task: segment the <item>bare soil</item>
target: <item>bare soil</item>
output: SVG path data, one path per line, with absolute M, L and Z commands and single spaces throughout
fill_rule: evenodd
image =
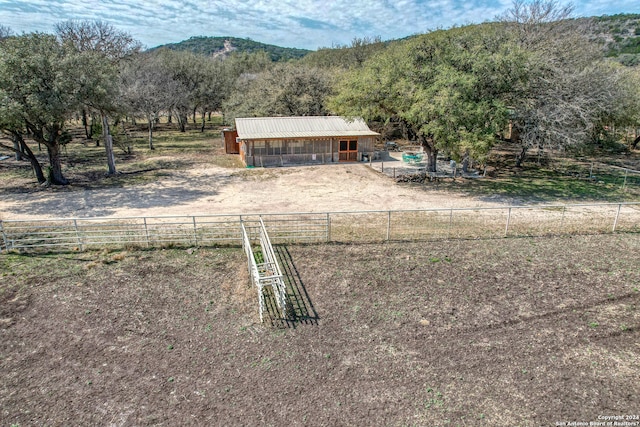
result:
M 27 174 L 23 178 L 13 177 L 0 180 L 0 219 L 29 219 L 63 217 L 140 216 L 198 214 L 308 212 L 413 209 L 449 207 L 475 207 L 508 203 L 507 198 L 485 199 L 456 194 L 427 187 L 413 188 L 396 184 L 394 180 L 363 163 L 292 167 L 247 169 L 233 166 L 238 164 L 237 156 L 223 154 L 219 148 L 204 150 L 196 154 L 174 151 L 170 155 L 150 153 L 144 162 L 162 170 L 144 170 L 142 166 L 130 167 L 123 158 L 119 168 L 125 173 L 118 177 L 105 179 L 103 173 L 80 174 L 66 168 L 72 184 L 65 187 L 43 188 L 33 184 L 33 179 Z M 29 169 L 23 162 L 19 165 L 13 160 L 3 160 L 0 165 L 0 176 L 13 168 Z
M 10 158 L 0 161 L 0 220 L 75 217 L 183 215 L 382 210 L 483 207 L 553 202 L 558 203 L 605 201 L 634 201 L 638 199 L 640 154 L 598 156 L 578 163 L 575 159 L 556 159 L 552 172 L 538 165 L 528 170 L 513 167 L 514 147 L 498 146 L 492 152 L 487 179 L 473 179 L 480 176 L 474 171 L 464 179 L 446 179 L 419 185 L 397 183 L 393 176 L 414 173 L 425 165 L 412 166 L 404 164 L 400 152 L 382 152 L 381 158 L 370 165 L 365 163 L 251 169 L 243 168 L 238 155 L 224 155 L 219 129 L 212 125 L 203 134 L 194 128 L 182 134 L 174 130 L 173 125 L 162 123 L 156 131 L 155 151 L 146 148 L 146 129 L 142 126 L 130 127 L 128 137 L 133 149 L 131 155 L 117 150 L 118 175 L 106 176 L 103 147 L 96 147 L 93 141 L 82 139 L 83 129 L 74 129 L 75 139 L 63 149 L 63 171 L 72 185 L 47 187 L 36 185 L 27 161 L 18 162 Z M 577 172 L 593 172 L 601 178 L 602 167 L 593 168 L 593 160 L 608 162 L 616 166 L 615 176 L 605 183 L 575 176 Z M 449 162 L 439 161 L 438 168 L 442 176 L 452 176 Z M 37 151 L 37 145 L 32 145 L 43 166 L 47 164 L 46 151 Z M 398 141 L 402 149 L 406 149 L 408 142 Z M 626 178 L 627 190 L 620 190 Z
M 640 270 L 638 266 L 640 235 L 614 235 L 390 244 L 282 246 L 276 248 L 287 275 L 295 317 L 280 320 L 273 308 L 271 321 L 259 323 L 256 291 L 249 284 L 241 249 L 164 250 L 27 255 L 5 254 L 0 259 L 0 425 L 297 425 L 304 426 L 368 425 L 555 426 L 557 422 L 592 422 L 604 415 L 634 415 L 640 409 Z

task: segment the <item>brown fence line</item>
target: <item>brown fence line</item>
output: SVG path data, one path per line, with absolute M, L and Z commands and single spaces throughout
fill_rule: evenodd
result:
M 640 202 L 632 203 L 454 208 L 378 211 L 235 214 L 136 217 L 62 218 L 35 220 L 0 220 L 0 251 L 51 249 L 82 250 L 89 248 L 120 247 L 207 246 L 242 246 L 240 222 L 250 223 L 263 220 L 274 243 L 299 243 L 338 242 L 342 243 L 494 238 L 506 237 L 607 233 L 618 232 L 640 232 Z

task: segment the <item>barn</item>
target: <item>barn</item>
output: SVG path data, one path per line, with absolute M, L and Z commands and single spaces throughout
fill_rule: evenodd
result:
M 274 117 L 240 118 L 235 119 L 240 155 L 245 165 L 258 167 L 271 166 L 281 166 L 299 164 L 322 164 L 338 162 L 351 162 L 360 161 L 371 156 L 374 152 L 374 143 L 379 134 L 370 130 L 362 119 L 348 119 L 337 116 L 306 116 L 302 117 Z

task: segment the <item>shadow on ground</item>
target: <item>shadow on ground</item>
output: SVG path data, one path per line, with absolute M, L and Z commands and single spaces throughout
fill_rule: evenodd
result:
M 202 198 L 215 196 L 219 187 L 227 184 L 231 181 L 231 176 L 208 176 L 196 177 L 183 174 L 174 174 L 171 180 L 159 180 L 149 183 L 122 187 L 102 188 L 60 187 L 50 188 L 46 191 L 24 192 L 14 192 L 9 189 L 0 190 L 0 198 L 6 202 L 15 202 L 9 210 L 13 216 L 28 215 L 67 217 L 97 217 L 114 215 L 120 209 L 146 209 L 162 207 L 172 207 L 178 205 L 190 203 Z
M 287 289 L 287 296 L 288 306 L 286 312 L 286 316 L 283 318 L 277 306 L 274 296 L 269 287 L 265 293 L 265 300 L 267 308 L 266 318 L 270 321 L 272 326 L 279 328 L 295 328 L 299 325 L 317 325 L 320 318 L 313 305 L 308 293 L 286 245 L 275 245 L 274 250 L 282 271 Z

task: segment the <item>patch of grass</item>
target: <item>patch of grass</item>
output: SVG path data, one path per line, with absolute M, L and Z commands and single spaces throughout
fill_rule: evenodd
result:
M 425 404 L 425 409 L 442 408 L 444 405 L 444 399 L 442 393 L 428 386 L 427 390 L 427 397 Z
M 222 167 L 232 169 L 243 168 L 245 167 L 238 155 L 226 154 L 221 154 L 214 156 L 211 160 L 213 164 Z
M 216 124 L 208 123 L 206 132 L 200 132 L 199 125 L 184 132 L 178 132 L 173 125 L 161 124 L 154 134 L 154 151 L 148 148 L 147 130 L 145 126 L 127 126 L 128 139 L 121 134 L 121 128 L 113 129 L 114 137 L 130 148 L 130 153 L 114 147 L 118 174 L 114 176 L 107 176 L 105 150 L 101 141 L 98 147 L 93 140 L 74 139 L 63 147 L 61 155 L 63 173 L 70 181 L 72 187 L 78 185 L 91 188 L 112 187 L 123 187 L 151 182 L 176 170 L 183 170 L 195 164 L 211 163 L 230 168 L 240 167 L 238 156 L 229 157 L 223 153 L 221 135 L 219 129 L 209 129 Z M 29 186 L 37 185 L 28 162 L 3 161 L 0 165 L 0 189 L 22 189 Z M 37 144 L 27 141 L 45 169 L 48 164 L 47 153 L 45 149 L 38 151 Z M 82 135 L 83 131 L 77 130 L 77 134 Z
M 553 201 L 580 200 L 609 201 L 626 201 L 637 200 L 640 195 L 640 188 L 634 187 L 622 188 L 622 183 L 591 180 L 560 176 L 550 173 L 536 176 L 525 174 L 508 178 L 484 179 L 475 180 L 472 184 L 464 189 L 474 196 L 493 195 L 499 195 L 504 197 L 517 198 L 545 202 Z
M 458 192 L 464 192 L 473 196 L 497 196 L 543 202 L 575 200 L 582 201 L 632 201 L 640 199 L 640 173 L 627 173 L 625 185 L 625 168 L 632 170 L 640 170 L 640 155 L 633 153 L 626 155 L 619 155 L 595 151 L 585 158 L 562 157 L 562 154 L 554 154 L 552 158 L 541 165 L 527 161 L 524 168 L 514 168 L 514 156 L 512 148 L 498 147 L 491 162 L 496 168 L 496 175 L 492 177 L 440 182 L 437 188 Z

